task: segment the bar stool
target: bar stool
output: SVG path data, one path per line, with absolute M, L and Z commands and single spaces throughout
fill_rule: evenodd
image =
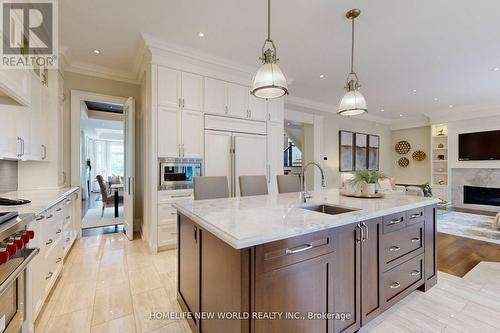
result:
M 261 175 L 254 175 L 252 176 L 239 176 L 240 194 L 242 197 L 247 196 L 263 195 L 267 195 L 268 193 L 267 180 L 265 176 Z
M 200 200 L 222 198 L 229 198 L 228 181 L 227 176 L 195 176 L 193 180 L 194 200 Z
M 300 185 L 300 177 L 297 175 L 277 175 L 277 178 L 278 192 L 281 193 L 301 192 Z

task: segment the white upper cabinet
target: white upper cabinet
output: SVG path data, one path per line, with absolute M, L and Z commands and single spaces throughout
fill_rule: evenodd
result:
M 267 100 L 265 99 L 259 98 L 252 95 L 249 95 L 249 117 L 250 119 L 259 120 L 266 120 L 267 118 Z
M 181 114 L 181 110 L 176 108 L 172 108 L 158 107 L 157 132 L 158 157 L 175 157 L 180 156 L 180 134 Z
M 226 82 L 210 78 L 205 78 L 205 92 L 204 96 L 205 106 L 204 111 L 208 113 L 219 114 L 227 114 L 227 101 Z
M 20 151 L 20 144 L 18 139 L 17 141 L 16 125 L 16 116 L 17 110 L 2 108 L 0 111 L 0 119 L 1 117 L 0 125 L 0 156 L 4 158 L 17 158 Z
M 180 71 L 170 69 L 164 67 L 158 66 L 158 75 L 157 79 L 158 83 L 158 92 L 157 90 L 158 98 L 158 105 L 168 107 L 181 107 L 181 78 L 182 76 Z
M 275 122 L 282 122 L 284 118 L 284 98 L 276 98 L 268 100 L 268 120 Z
M 192 110 L 199 111 L 203 110 L 203 76 L 183 72 L 181 76 L 181 87 L 182 108 Z
M 248 118 L 249 112 L 248 114 L 249 104 L 249 92 L 248 87 L 235 84 L 227 83 L 227 98 L 228 114 L 237 117 Z
M 181 119 L 181 153 L 182 157 L 197 158 L 203 158 L 203 113 L 198 111 L 184 110 L 183 109 Z

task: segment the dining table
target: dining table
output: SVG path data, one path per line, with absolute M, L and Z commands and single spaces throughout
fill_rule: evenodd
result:
M 114 214 L 115 218 L 118 218 L 119 216 L 119 192 L 124 190 L 124 184 L 112 184 L 110 187 L 112 191 L 113 189 L 114 195 Z

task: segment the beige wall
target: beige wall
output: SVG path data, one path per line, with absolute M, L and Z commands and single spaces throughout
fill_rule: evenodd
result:
M 107 95 L 122 97 L 134 97 L 136 109 L 136 119 L 140 118 L 141 106 L 141 96 L 140 85 L 106 79 L 69 72 L 64 72 L 64 94 L 65 98 L 64 102 L 63 123 L 63 144 L 64 168 L 68 175 L 70 174 L 70 113 L 70 102 L 71 90 L 78 90 Z M 134 214 L 136 219 L 140 220 L 142 215 L 142 183 L 140 158 L 141 156 L 140 152 L 136 150 L 136 193 L 134 205 Z M 136 126 L 136 137 L 139 137 L 138 132 L 140 126 Z M 140 226 L 138 222 L 135 226 Z M 78 149 L 76 146 L 72 148 Z
M 398 130 L 392 131 L 391 155 L 391 162 L 393 166 L 393 175 L 396 179 L 396 183 L 411 184 L 423 184 L 430 181 L 431 158 L 432 154 L 430 148 L 431 127 L 429 126 L 415 128 Z M 411 149 L 409 153 L 405 155 L 400 155 L 393 149 L 397 142 L 402 140 L 408 141 L 411 145 Z M 412 155 L 415 150 L 422 150 L 427 154 L 427 158 L 423 161 L 419 162 L 413 160 Z M 403 156 L 408 158 L 410 162 L 409 166 L 405 168 L 398 166 L 398 160 Z
M 327 187 L 339 188 L 341 183 L 340 181 L 339 162 L 339 130 L 344 130 L 369 134 L 380 135 L 380 170 L 388 175 L 392 174 L 392 170 L 393 166 L 391 162 L 391 135 L 390 128 L 386 125 L 360 119 L 335 115 L 324 116 L 323 129 L 322 155 L 329 159 L 321 163 L 326 169 Z

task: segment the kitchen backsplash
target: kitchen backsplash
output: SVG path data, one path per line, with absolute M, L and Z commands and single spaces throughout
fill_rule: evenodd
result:
M 18 170 L 17 161 L 0 160 L 0 193 L 3 193 L 17 190 L 18 186 Z

